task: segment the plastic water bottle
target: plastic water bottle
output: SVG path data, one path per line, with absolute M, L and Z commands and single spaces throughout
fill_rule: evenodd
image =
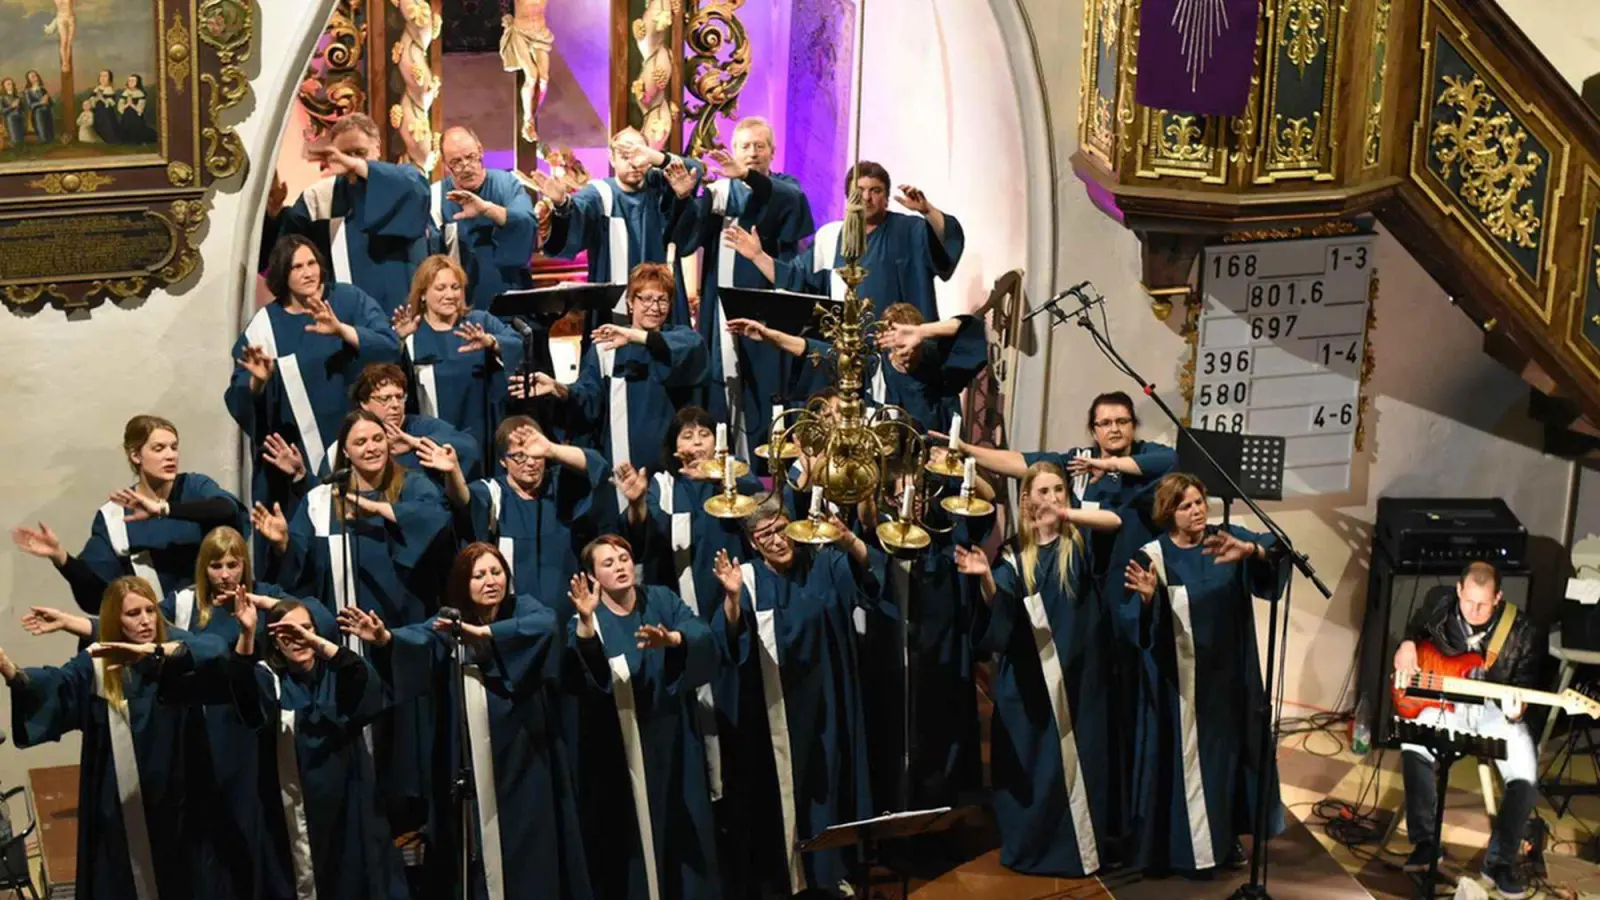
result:
M 1368 705 L 1365 697 L 1361 697 L 1353 714 L 1351 734 L 1351 751 L 1357 755 L 1364 755 L 1369 752 L 1371 745 L 1371 732 L 1368 722 Z

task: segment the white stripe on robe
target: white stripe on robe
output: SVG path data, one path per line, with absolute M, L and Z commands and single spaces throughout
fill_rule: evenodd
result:
M 621 735 L 629 768 L 629 774 L 641 844 L 648 891 L 648 900 L 660 900 L 658 867 L 649 802 L 649 793 L 636 702 L 631 681 L 631 674 L 626 656 L 620 653 L 607 659 L 612 677 L 612 692 L 617 710 Z M 604 646 L 603 634 L 597 623 L 596 636 Z
M 350 553 L 349 539 L 346 533 L 334 534 L 332 530 L 334 498 L 332 485 L 322 484 L 312 489 L 306 496 L 307 510 L 316 537 L 327 541 L 329 556 L 330 578 L 333 586 L 334 612 L 358 606 L 354 592 L 354 585 L 349 583 L 351 573 L 346 570 L 346 561 Z M 360 654 L 364 651 L 362 642 L 354 635 L 346 634 L 345 645 L 354 652 Z
M 304 804 L 304 794 L 295 742 L 296 738 L 295 712 L 281 707 L 281 682 L 278 675 L 263 661 L 260 665 L 271 678 L 275 698 L 279 701 L 279 712 L 274 738 L 280 794 L 280 801 L 289 843 L 289 851 L 296 900 L 317 900 L 315 873 Z
M 330 244 L 330 264 L 333 268 L 334 280 L 354 283 L 344 217 L 333 215 L 336 177 L 330 176 L 315 182 L 302 193 L 312 221 L 328 221 Z
M 404 348 L 406 358 L 410 361 L 416 377 L 418 408 L 421 415 L 439 418 L 438 391 L 434 364 L 420 364 L 416 363 L 415 332 L 405 337 Z M 417 328 L 426 327 L 423 323 L 419 322 Z
M 500 514 L 503 503 L 503 496 L 501 484 L 496 479 L 485 479 L 484 483 L 489 496 L 488 525 L 489 532 L 496 537 L 497 546 L 503 556 L 513 578 L 515 574 L 515 541 L 512 537 L 506 536 L 500 532 Z
M 506 891 L 503 852 L 501 841 L 490 724 L 484 678 L 480 666 L 462 662 L 463 694 L 469 737 L 481 848 L 488 900 L 506 900 Z
M 846 286 L 836 270 L 839 266 L 838 254 L 843 225 L 842 220 L 824 224 L 816 233 L 813 244 L 813 272 L 830 271 L 830 296 L 837 301 L 843 301 L 846 295 Z
M 741 574 L 756 617 L 756 630 L 760 648 L 759 662 L 779 794 L 785 854 L 789 876 L 791 893 L 798 893 L 807 887 L 802 858 L 797 845 L 797 816 L 791 743 L 776 635 L 775 610 L 758 610 L 756 576 L 753 564 L 747 563 L 741 566 Z
M 1172 613 L 1175 656 L 1179 687 L 1181 757 L 1184 779 L 1184 794 L 1195 869 L 1215 868 L 1216 862 L 1207 809 L 1195 703 L 1196 689 L 1196 650 L 1187 588 L 1168 584 L 1161 544 L 1158 538 L 1141 548 L 1149 558 L 1159 583 L 1166 588 Z
M 692 568 L 692 518 L 690 512 L 675 511 L 675 478 L 667 472 L 657 472 L 654 476 L 661 499 L 661 509 L 670 518 L 670 541 L 680 597 L 698 617 L 701 613 Z M 701 732 L 706 754 L 710 790 L 713 801 L 723 797 L 722 764 L 713 690 L 710 684 L 703 684 L 696 689 L 696 720 Z
M 174 596 L 174 615 L 173 624 L 177 627 L 186 631 L 191 630 L 191 623 L 196 619 L 197 605 L 197 599 L 195 587 L 190 587 L 177 592 Z
M 128 559 L 135 575 L 147 582 L 153 590 L 159 593 L 165 590 L 161 582 L 150 553 L 145 550 L 132 553 L 127 529 L 126 510 L 122 506 L 109 500 L 99 510 L 105 523 L 109 542 L 114 552 L 120 557 Z
M 609 281 L 614 284 L 626 284 L 630 273 L 630 239 L 625 217 L 616 214 L 614 190 L 608 181 L 602 179 L 590 182 L 595 188 L 600 201 L 602 212 L 607 219 L 608 237 L 608 270 Z M 627 315 L 626 296 L 618 299 L 613 311 L 619 315 Z
M 301 436 L 301 442 L 305 450 L 308 472 L 314 475 L 319 472 L 326 456 L 326 444 L 321 434 L 296 355 L 279 356 L 268 308 L 263 307 L 255 313 L 245 331 L 247 344 L 260 346 L 270 358 L 276 360 L 274 371 L 281 379 L 292 418 Z
M 435 227 L 441 234 L 445 254 L 459 263 L 460 259 L 459 238 L 459 223 L 452 221 L 446 222 L 443 217 L 443 202 L 445 198 L 444 183 L 441 181 L 432 183 L 430 190 L 430 213 Z
M 719 291 L 718 306 L 719 329 L 717 350 L 722 366 L 725 400 L 729 413 L 729 426 L 738 441 L 737 452 L 747 458 L 749 454 L 748 441 L 743 422 L 741 376 L 738 365 L 735 337 L 727 327 L 728 314 L 722 305 Z M 738 221 L 739 216 L 729 216 L 727 211 L 731 192 L 731 181 L 724 179 L 713 183 L 709 189 L 712 200 L 712 211 L 723 219 L 723 229 Z M 734 276 L 737 254 L 730 248 L 718 246 L 716 283 L 719 288 L 734 287 Z
M 138 761 L 126 704 L 119 710 L 108 701 L 106 706 L 113 765 L 133 884 L 136 900 L 159 900 Z M 93 659 L 96 695 L 106 700 L 106 662 L 102 659 Z M 111 676 L 120 678 L 123 670 L 119 667 Z
M 616 349 L 595 346 L 601 377 L 606 380 L 609 393 L 610 451 L 613 470 L 625 462 L 631 462 L 631 452 L 629 430 L 629 414 L 626 379 L 614 376 Z M 620 487 L 614 487 L 619 511 L 626 511 L 630 502 Z

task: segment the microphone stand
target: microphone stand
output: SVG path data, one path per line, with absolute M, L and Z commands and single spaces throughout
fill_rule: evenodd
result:
M 474 814 L 476 800 L 471 738 L 466 705 L 466 655 L 468 651 L 462 636 L 462 621 L 458 611 L 454 617 L 446 616 L 451 625 L 448 635 L 451 646 L 452 678 L 456 693 L 456 722 L 459 752 L 452 784 L 452 799 L 457 804 L 458 817 L 460 856 L 459 860 L 460 898 L 467 900 L 472 896 L 473 873 L 471 868 L 474 846 L 479 841 Z
M 1267 866 L 1268 821 L 1271 811 L 1270 791 L 1278 741 L 1278 723 L 1273 712 L 1271 686 L 1282 681 L 1278 651 L 1280 619 L 1278 598 L 1274 597 L 1269 604 L 1268 650 L 1264 677 L 1259 766 L 1256 778 L 1257 806 L 1255 815 L 1249 880 L 1230 895 L 1230 900 L 1272 900 L 1266 888 Z M 1073 320 L 1089 334 L 1096 346 L 1118 370 L 1134 380 L 1178 430 L 1179 438 L 1192 432 L 1145 378 L 1135 371 L 1110 342 L 1109 336 L 1097 330 L 1089 313 L 1093 306 L 1104 302 L 1103 296 L 1090 301 L 1083 291 L 1090 283 L 1084 282 L 1061 293 L 1023 320 L 1048 310 L 1057 324 Z M 1289 604 L 1285 562 L 1301 572 L 1325 598 L 1331 599 L 1332 593 L 1314 571 L 1307 556 L 1295 549 L 1287 534 L 1214 458 L 1202 442 L 1190 439 L 1191 443 L 1276 540 L 1276 548 L 1268 553 L 1268 562 L 1276 560 L 1284 587 L 1283 617 L 1286 636 Z M 1078 309 L 1063 313 L 1057 303 L 1069 294 L 1081 301 Z

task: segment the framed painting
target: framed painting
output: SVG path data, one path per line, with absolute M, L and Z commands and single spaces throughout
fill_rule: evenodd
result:
M 249 91 L 244 67 L 255 37 L 253 0 L 6 0 L 0 6 L 0 134 L 0 298 L 13 307 L 37 307 L 49 303 L 69 309 L 136 297 L 189 278 L 200 262 L 192 239 L 206 217 L 205 193 L 212 182 L 235 175 L 247 165 L 242 143 L 225 120 Z

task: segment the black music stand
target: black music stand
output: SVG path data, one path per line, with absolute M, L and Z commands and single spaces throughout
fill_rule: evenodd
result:
M 1439 851 L 1431 861 L 1428 871 L 1417 878 L 1418 900 L 1434 900 L 1439 879 L 1439 864 L 1443 849 L 1442 835 L 1450 769 L 1459 760 L 1468 756 L 1501 760 L 1507 757 L 1506 742 L 1502 739 L 1485 737 L 1465 732 L 1454 732 L 1417 723 L 1397 716 L 1395 720 L 1395 732 L 1400 742 L 1424 746 L 1433 754 L 1435 763 L 1435 818 L 1436 840 Z
M 1194 474 L 1205 484 L 1208 495 L 1223 500 L 1223 525 L 1229 524 L 1232 501 L 1245 497 L 1255 500 L 1282 500 L 1286 439 L 1278 436 L 1252 435 L 1230 432 L 1189 429 L 1180 433 L 1178 443 L 1178 470 Z M 1232 486 L 1237 483 L 1239 492 Z
M 621 284 L 593 284 L 582 282 L 566 282 L 546 287 L 509 291 L 496 295 L 491 301 L 489 312 L 503 320 L 520 319 L 527 327 L 524 337 L 524 356 L 519 371 L 525 378 L 538 371 L 554 377 L 554 365 L 549 346 L 549 337 L 552 326 L 573 310 L 584 309 L 586 324 L 595 313 L 610 315 L 621 324 L 626 324 L 626 316 L 619 317 L 612 311 L 627 287 Z M 556 415 L 550 402 L 531 402 L 535 419 L 548 426 Z M 485 447 L 485 472 L 495 471 L 493 447 Z M 582 348 L 586 349 L 590 342 L 587 330 L 583 336 Z
M 853 847 L 857 850 L 855 882 L 858 897 L 871 897 L 871 875 L 879 848 L 886 841 L 944 832 L 961 822 L 975 807 L 941 808 L 892 813 L 868 819 L 831 826 L 809 840 L 799 843 L 797 849 L 802 853 Z M 908 876 L 900 875 L 902 886 L 908 887 Z
M 825 307 L 837 310 L 843 303 L 828 296 L 799 293 L 781 290 L 726 287 L 718 287 L 718 298 L 728 319 L 744 318 L 757 320 L 774 329 L 796 336 L 821 338 L 819 308 Z

